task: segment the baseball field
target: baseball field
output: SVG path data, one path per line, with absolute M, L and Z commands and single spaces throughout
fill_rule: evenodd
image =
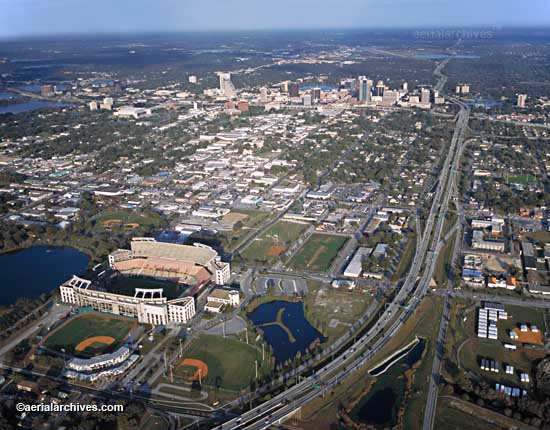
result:
M 55 329 L 43 339 L 42 345 L 50 349 L 58 351 L 65 350 L 66 354 L 83 358 L 87 358 L 111 352 L 118 348 L 128 335 L 137 322 L 127 318 L 113 316 L 94 312 L 90 312 L 74 316 L 64 323 Z
M 294 269 L 321 272 L 327 272 L 338 253 L 348 239 L 348 237 L 325 234 L 321 234 L 315 233 L 309 237 L 305 243 L 293 257 L 289 263 L 289 266 Z
M 204 384 L 214 387 L 218 387 L 230 390 L 238 390 L 248 387 L 255 376 L 255 360 L 257 360 L 259 375 L 270 370 L 270 366 L 267 359 L 262 367 L 261 352 L 252 346 L 240 341 L 213 335 L 202 335 L 195 339 L 189 348 L 185 351 L 182 359 L 179 364 L 174 370 L 174 375 L 187 382 L 200 380 Z
M 253 241 L 242 253 L 242 257 L 248 261 L 263 264 L 269 264 L 276 260 L 280 255 L 284 253 L 293 242 L 308 228 L 308 224 L 284 221 L 279 221 L 267 230 L 260 236 Z

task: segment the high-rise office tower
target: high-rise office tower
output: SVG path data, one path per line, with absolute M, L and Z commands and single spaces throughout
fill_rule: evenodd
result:
M 403 82 L 402 88 L 404 93 L 408 93 L 408 84 L 407 82 Z
M 288 93 L 289 91 L 289 87 L 290 81 L 283 81 L 280 85 L 280 91 L 284 93 Z
M 236 97 L 236 90 L 231 80 L 231 76 L 230 73 L 220 73 L 219 75 L 219 79 L 220 91 L 223 96 L 231 98 Z
M 268 90 L 266 87 L 262 87 L 260 90 L 260 101 L 265 102 L 268 100 Z
M 376 95 L 380 97 L 382 97 L 384 93 L 385 86 L 382 80 L 380 80 L 377 82 L 376 89 Z
M 373 84 L 372 80 L 367 79 L 365 76 L 362 76 L 358 78 L 359 86 L 359 101 L 362 102 L 369 102 L 371 101 L 372 91 L 372 84 Z
M 121 84 L 119 80 L 115 80 L 113 86 L 113 91 L 116 93 L 120 93 L 122 90 Z
M 420 99 L 421 103 L 425 104 L 430 103 L 430 90 L 426 88 L 422 88 L 421 91 L 421 97 Z
M 311 91 L 312 102 L 319 102 L 321 98 L 321 89 L 319 88 L 313 88 Z
M 523 108 L 525 107 L 526 99 L 527 99 L 527 95 L 525 94 L 518 94 L 517 99 L 517 106 Z
M 289 90 L 288 90 L 290 98 L 291 97 L 299 97 L 299 95 L 300 87 L 298 83 L 290 83 L 289 86 Z

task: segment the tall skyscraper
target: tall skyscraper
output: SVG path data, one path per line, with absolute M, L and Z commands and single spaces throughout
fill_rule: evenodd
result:
M 358 78 L 359 86 L 359 101 L 362 102 L 371 102 L 372 90 L 373 81 L 368 79 L 365 76 L 362 76 Z
M 289 91 L 289 87 L 290 81 L 283 81 L 280 85 L 280 91 L 284 93 L 288 93 Z
M 385 86 L 382 80 L 380 80 L 377 82 L 376 89 L 376 95 L 380 97 L 382 97 L 384 93 Z
M 294 83 L 294 82 L 289 84 L 289 90 L 288 90 L 290 98 L 291 97 L 299 97 L 299 95 L 300 87 L 298 83 Z
M 115 80 L 114 82 L 113 89 L 114 93 L 120 93 L 122 90 L 121 84 L 119 80 Z
M 230 73 L 220 73 L 219 76 L 219 82 L 221 95 L 225 96 L 226 97 L 232 98 L 236 97 L 236 90 L 231 80 L 231 76 Z
M 525 94 L 518 94 L 517 99 L 517 106 L 523 108 L 525 107 L 526 99 L 527 99 L 527 95 Z
M 260 101 L 265 102 L 268 100 L 268 90 L 266 87 L 262 87 L 260 90 Z
M 402 88 L 404 93 L 408 93 L 408 84 L 407 82 L 403 82 Z
M 421 97 L 420 99 L 421 103 L 425 104 L 430 103 L 430 90 L 426 88 L 422 88 L 421 91 Z
M 321 89 L 319 88 L 313 88 L 311 91 L 312 102 L 319 102 L 321 98 Z

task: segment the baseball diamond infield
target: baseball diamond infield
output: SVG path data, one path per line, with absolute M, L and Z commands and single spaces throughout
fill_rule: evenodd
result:
M 110 345 L 115 342 L 115 338 L 108 336 L 94 336 L 84 340 L 77 345 L 76 344 L 75 350 L 80 352 L 86 350 L 86 348 L 90 346 L 94 346 L 94 344 L 101 344 L 109 346 Z
M 180 368 L 187 374 L 187 369 L 194 369 L 193 375 L 188 378 L 189 381 L 198 381 L 204 378 L 208 375 L 208 366 L 204 361 L 196 359 L 188 358 L 184 358 L 177 367 Z

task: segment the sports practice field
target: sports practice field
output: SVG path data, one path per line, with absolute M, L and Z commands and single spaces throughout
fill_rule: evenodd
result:
M 160 227 L 163 223 L 162 219 L 157 213 L 151 212 L 146 212 L 140 213 L 131 211 L 119 210 L 106 210 L 93 218 L 93 222 L 95 223 L 95 228 L 99 230 L 111 230 L 114 228 L 120 228 L 126 230 L 133 230 L 138 229 L 141 227 Z
M 251 345 L 235 340 L 212 335 L 201 335 L 198 339 L 194 340 L 190 347 L 185 352 L 179 366 L 174 369 L 174 375 L 185 381 L 191 381 L 196 380 L 200 377 L 203 384 L 233 390 L 238 390 L 248 387 L 255 375 L 255 360 L 258 360 L 259 373 L 269 370 L 268 359 L 262 368 L 261 363 L 261 353 Z
M 137 324 L 134 320 L 97 313 L 86 313 L 75 316 L 51 332 L 43 341 L 43 345 L 48 348 L 59 351 L 64 348 L 68 355 L 74 355 L 83 358 L 87 358 L 98 355 L 111 352 L 117 349 L 133 327 Z
M 252 242 L 242 253 L 242 257 L 249 261 L 259 263 L 268 263 L 272 262 L 283 253 L 287 250 L 290 245 L 308 228 L 308 224 L 283 221 L 279 221 Z
M 339 251 L 347 241 L 347 237 L 323 234 L 315 234 L 310 236 L 306 242 L 293 257 L 288 265 L 292 268 L 313 271 L 324 272 L 328 271 L 334 259 L 337 255 Z

